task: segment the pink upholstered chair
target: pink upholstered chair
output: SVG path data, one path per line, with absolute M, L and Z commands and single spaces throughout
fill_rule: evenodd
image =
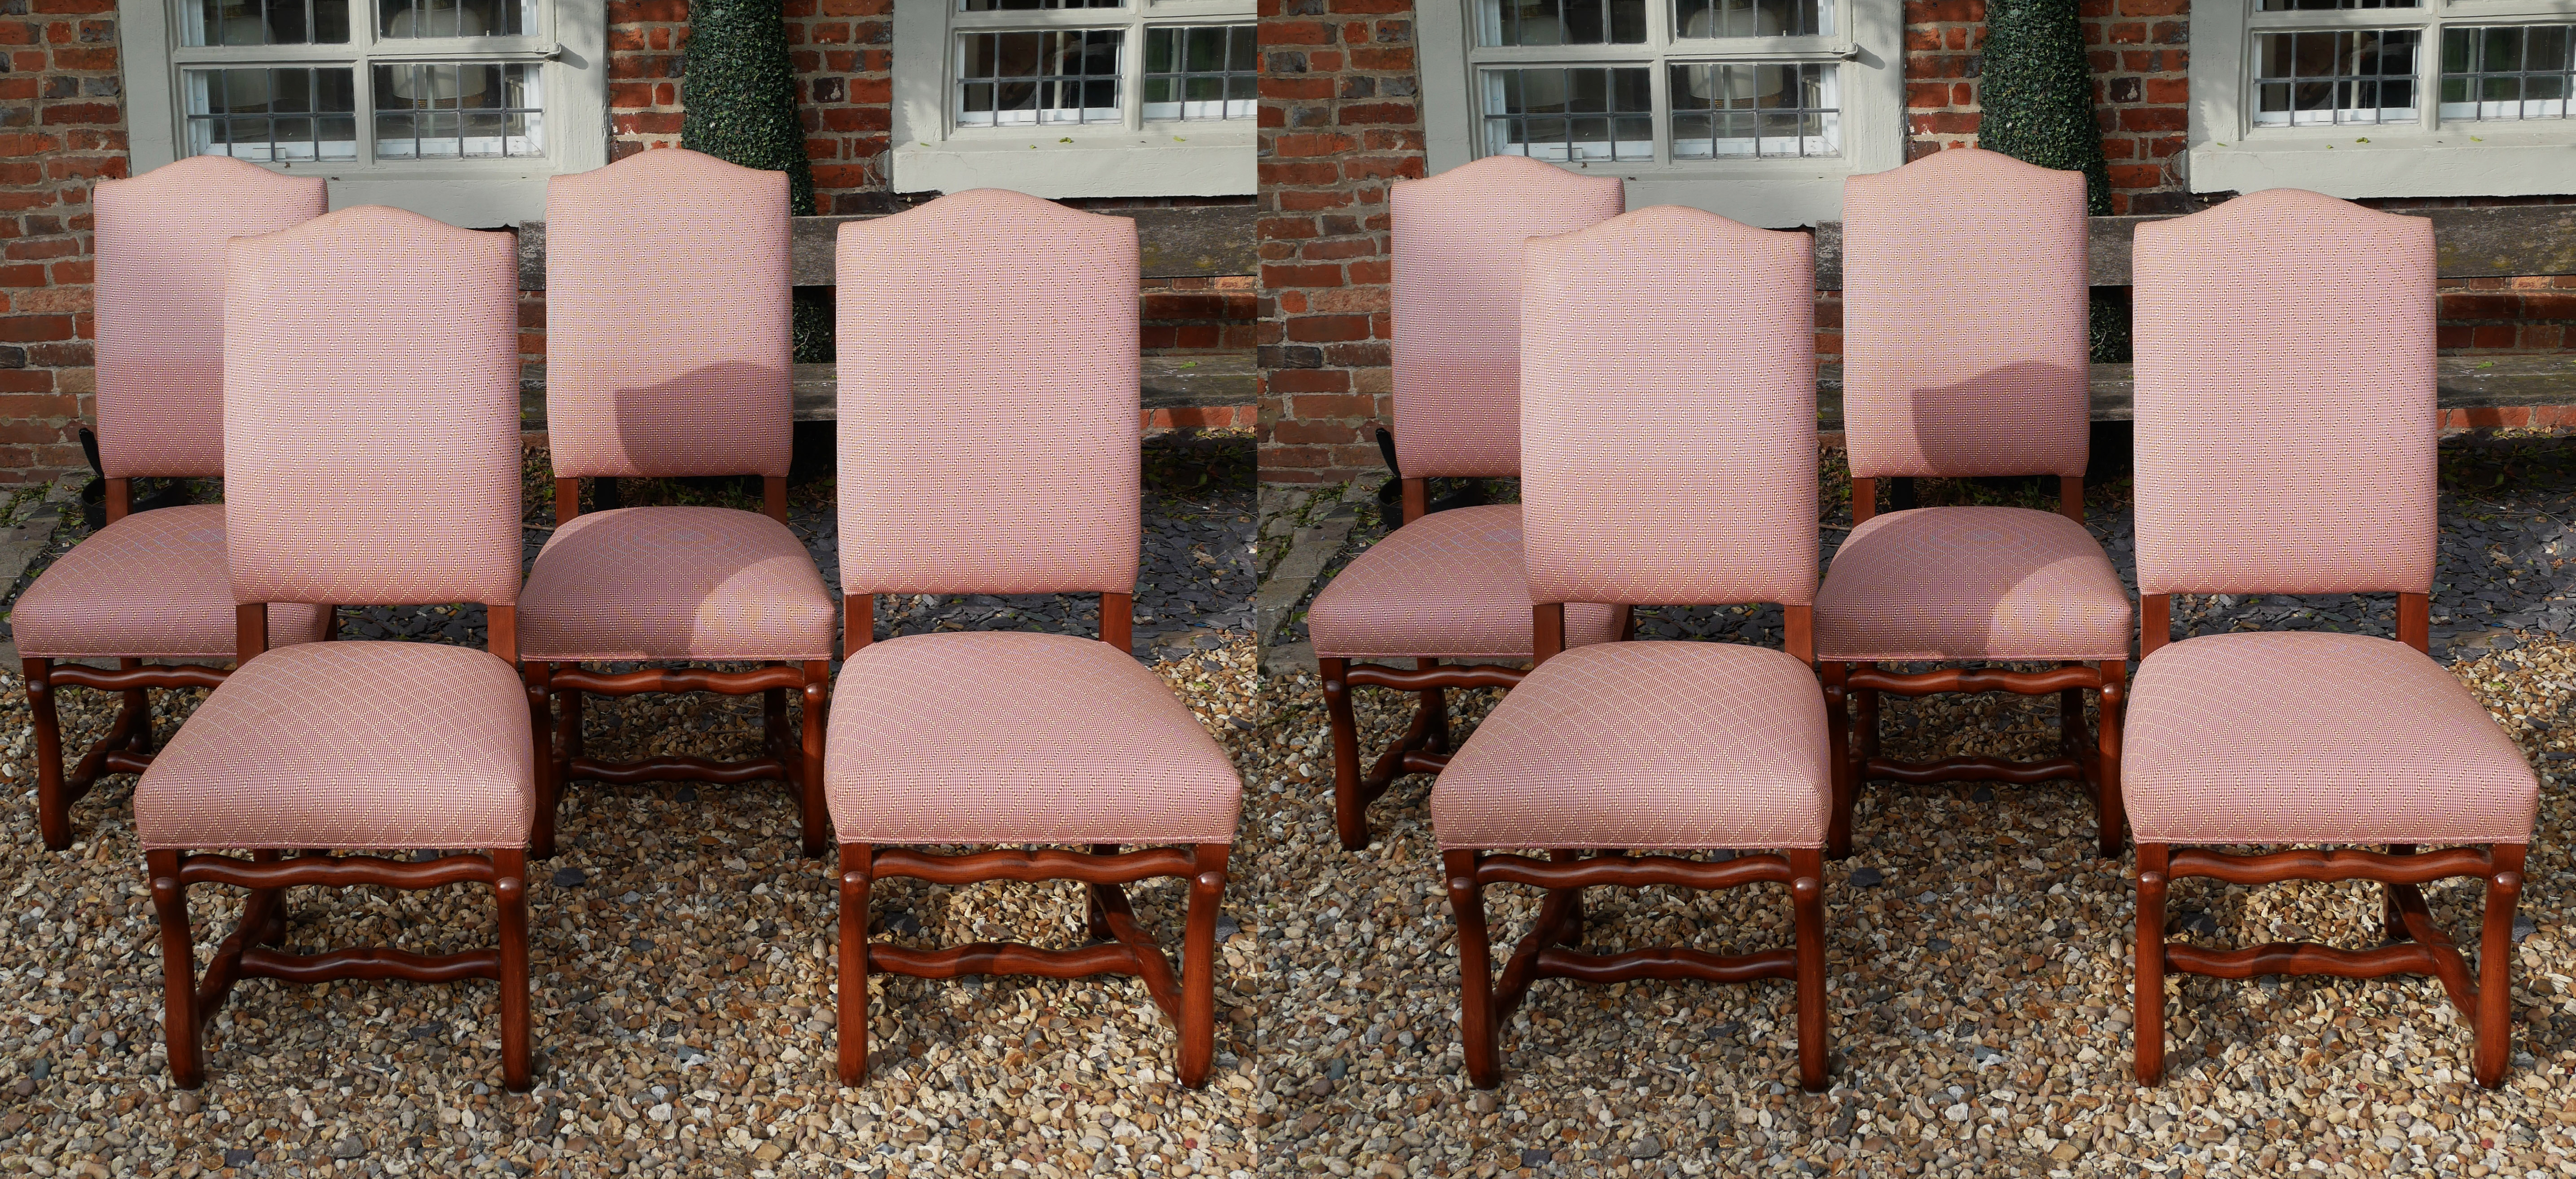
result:
M 477 977 L 498 981 L 502 1075 L 513 1090 L 530 1087 L 524 858 L 535 806 L 538 709 L 513 667 L 520 556 L 516 256 L 512 235 L 458 230 L 404 211 L 360 206 L 228 247 L 224 289 L 224 443 L 229 585 L 237 603 L 239 666 L 198 708 L 141 778 L 133 802 L 162 933 L 169 1065 L 176 1084 L 193 1089 L 203 1078 L 202 1031 L 240 978 L 454 980 Z M 490 885 L 498 902 L 498 947 L 432 957 L 393 949 L 354 949 L 309 956 L 280 951 L 288 887 L 378 885 L 414 889 L 468 882 Z M 343 641 L 271 648 L 266 603 L 424 604 L 459 601 L 487 607 L 490 652 L 424 643 Z M 242 921 L 198 981 L 185 890 L 200 882 L 248 888 Z M 419 861 L 313 850 L 406 851 L 479 848 Z
M 1162 681 L 1130 654 L 1141 528 L 1135 227 L 1128 219 L 1077 212 L 1037 198 L 989 188 L 958 193 L 891 217 L 842 225 L 838 245 L 839 507 L 845 655 L 829 737 L 825 787 L 840 847 L 839 1076 L 850 1085 L 866 1078 L 870 973 L 946 978 L 965 973 L 1136 974 L 1179 1034 L 1178 1079 L 1200 1086 L 1213 1059 L 1215 930 L 1242 788 L 1225 753 Z M 871 881 L 892 876 L 941 881 L 1076 879 L 1089 884 L 1091 934 L 1115 942 L 1072 951 L 990 942 L 940 952 L 874 944 L 868 935 Z M 874 639 L 874 594 L 1100 594 L 1100 641 L 1070 634 L 966 631 Z M 1118 886 L 1169 875 L 1190 881 L 1183 962 L 1177 976 Z M 901 844 L 1071 844 L 1089 848 L 924 854 Z
M 557 528 L 534 563 L 523 595 L 525 675 L 559 706 L 534 851 L 552 855 L 558 798 L 568 781 L 783 779 L 798 790 L 806 855 L 821 855 L 826 843 L 821 764 L 834 620 L 830 594 L 803 543 L 786 524 L 791 435 L 787 183 L 783 172 L 751 170 L 685 149 L 641 152 L 606 168 L 549 181 L 547 227 L 548 442 L 557 485 Z M 695 691 L 763 695 L 766 745 L 761 758 L 731 763 L 677 756 L 608 763 L 584 756 L 583 696 Z M 709 506 L 633 507 L 581 515 L 581 479 L 760 474 L 767 514 Z M 616 673 L 581 666 L 608 661 L 745 662 L 765 665 L 744 671 L 654 668 Z M 802 693 L 801 734 L 789 731 L 785 694 Z
M 2130 702 L 2124 793 L 2137 844 L 2136 1076 L 2153 1085 L 2163 1073 L 2165 974 L 2436 975 L 2477 1036 L 2473 1074 L 2486 1087 L 2499 1085 L 2510 1058 L 2512 927 L 2539 791 L 2533 770 L 2468 689 L 2426 654 L 2436 542 L 2434 235 L 2431 223 L 2293 189 L 2253 192 L 2187 218 L 2139 226 L 2135 248 L 2136 490 L 2143 657 Z M 2165 902 L 2172 883 L 2193 876 L 2251 885 L 2283 880 L 2375 880 L 2385 887 L 2385 935 L 2392 944 L 2364 951 L 2288 942 L 2226 952 L 2165 940 Z M 2336 594 L 2396 592 L 2394 640 L 2352 633 L 2224 633 L 2170 642 L 2170 594 Z M 2458 875 L 2485 878 L 2484 922 L 2477 978 L 2427 911 L 2419 884 Z M 2258 854 L 2212 851 L 2213 845 L 2343 845 Z
M 1660 205 L 1527 246 L 1523 287 L 1521 435 L 1527 559 L 1537 664 L 1469 737 L 1434 787 L 1429 803 L 1459 934 L 1466 1067 L 1474 1085 L 1491 1088 L 1501 1080 L 1500 1030 L 1536 979 L 1796 979 L 1801 1085 L 1820 1090 L 1826 1074 L 1823 871 L 1832 779 L 1823 694 L 1811 664 L 1811 616 L 1818 552 L 1811 238 L 1754 229 L 1696 210 Z M 1795 946 L 1730 957 L 1664 946 L 1604 956 L 1579 953 L 1585 886 L 1721 888 L 1760 882 L 1787 884 L 1794 910 Z M 1605 643 L 1561 652 L 1568 602 L 1655 604 L 1782 603 L 1786 650 L 1694 641 Z M 1500 882 L 1547 889 L 1540 917 L 1496 982 L 1491 974 L 1483 888 Z M 1765 849 L 1717 863 L 1671 854 L 1695 849 Z M 1553 848 L 1553 863 L 1490 849 Z M 1724 332 L 1674 332 L 1677 322 L 1728 325 Z
M 2087 780 L 2095 797 L 2101 854 L 2116 855 L 2123 842 L 2118 789 L 2119 710 L 2132 612 L 2118 573 L 2082 521 L 2089 434 L 2087 225 L 2084 177 L 1976 149 L 1943 151 L 1898 169 L 1847 180 L 1844 219 L 1844 415 L 1855 526 L 1839 548 L 1815 600 L 1816 636 L 1839 758 L 1832 855 L 1849 854 L 1854 800 L 1859 784 L 1882 777 L 1904 782 Z M 2063 756 L 2026 763 L 1979 756 L 1913 764 L 1879 757 L 1879 693 L 1918 696 L 1953 691 L 2059 695 Z M 1957 505 L 1875 514 L 1880 478 L 2057 475 L 2060 512 Z M 2054 664 L 2046 671 L 1950 668 L 1902 675 L 1881 667 L 1888 662 L 2009 662 Z M 2082 695 L 2101 698 L 2099 754 L 2086 739 Z M 1857 699 L 1858 742 L 1845 739 L 1846 692 Z
M 1522 672 L 1492 665 L 1440 668 L 1441 660 L 1517 660 L 1531 655 L 1527 590 L 1521 562 L 1522 507 L 1518 504 L 1479 505 L 1426 515 L 1429 477 L 1506 477 L 1520 474 L 1520 254 L 1522 241 L 1587 227 L 1619 214 L 1625 202 L 1618 177 L 1581 175 L 1524 157 L 1495 155 L 1428 179 L 1399 182 L 1392 191 L 1394 437 L 1403 483 L 1402 525 L 1357 557 L 1318 594 L 1307 617 L 1327 701 L 1333 744 L 1336 822 L 1343 847 L 1356 851 L 1370 842 L 1365 808 L 1405 773 L 1439 771 L 1449 748 L 1446 688 L 1511 685 Z M 1420 696 L 1414 720 L 1400 740 L 1364 772 L 1349 689 L 1355 685 L 1413 689 Z M 1582 645 L 1615 639 L 1624 628 L 1625 611 L 1615 606 L 1586 603 L 1570 607 L 1568 642 Z M 1412 672 L 1369 661 L 1391 659 L 1414 659 Z
M 133 478 L 222 476 L 222 264 L 228 238 L 283 229 L 323 214 L 327 201 L 322 178 L 284 176 L 226 156 L 183 159 L 140 177 L 105 181 L 96 186 L 96 359 L 99 459 L 106 478 L 107 526 L 61 557 L 20 597 L 10 618 L 26 675 L 37 749 L 39 825 L 46 846 L 60 851 L 71 843 L 70 807 L 105 773 L 138 772 L 152 760 L 149 688 L 219 684 L 234 650 L 234 610 L 224 571 L 224 509 L 220 504 L 188 505 L 129 515 Z M 124 703 L 109 733 L 66 772 L 54 694 L 64 685 L 121 691 Z M 328 637 L 330 605 L 281 604 L 272 610 L 271 635 L 280 646 Z M 55 661 L 115 658 L 116 671 Z

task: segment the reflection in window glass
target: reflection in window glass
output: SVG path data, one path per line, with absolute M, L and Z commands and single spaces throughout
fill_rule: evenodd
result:
M 344 161 L 357 159 L 353 70 L 345 68 L 269 68 L 187 69 L 182 76 L 188 155 L 225 155 L 262 162 Z
M 180 44 L 191 47 L 313 44 L 345 44 L 350 40 L 349 0 L 188 0 L 180 6 Z
M 1147 55 L 1144 78 L 1143 117 L 1148 120 L 1250 119 L 1257 114 L 1257 25 L 1157 26 L 1146 31 Z
M 1654 156 L 1650 70 L 1646 68 L 1539 68 L 1483 70 L 1486 154 L 1524 155 L 1553 162 L 1651 161 Z
M 1044 124 L 1116 123 L 1122 121 L 1118 83 L 1121 30 L 1064 30 L 967 33 L 959 37 L 960 62 L 956 115 L 958 126 L 1024 126 Z
M 444 159 L 525 157 L 543 155 L 541 67 L 534 64 L 444 62 L 432 63 L 378 64 L 373 70 L 375 155 L 376 159 Z
M 2484 120 L 2567 118 L 2571 81 L 2571 43 L 2576 43 L 2576 26 L 2558 25 L 2459 27 L 2444 29 L 2440 113 L 2443 119 Z
M 2375 9 L 2411 9 L 2420 7 L 2421 0 L 2262 0 L 2258 10 L 2266 12 L 2358 10 Z
M 1827 63 L 1671 65 L 1671 151 L 1674 159 L 1828 156 L 1839 154 L 1839 70 Z
M 2416 51 L 2421 38 L 2419 29 L 2258 33 L 2255 38 L 2255 101 L 2253 121 L 2256 126 L 2362 125 L 2416 121 Z
M 1124 0 L 960 0 L 959 11 L 968 12 L 1060 10 L 1075 9 L 1114 9 L 1124 7 Z
M 427 38 L 530 35 L 536 24 L 536 0 L 377 0 L 380 36 L 388 38 Z
M 1480 44 L 1491 46 L 1541 46 L 1593 44 L 1642 44 L 1646 39 L 1646 0 L 1480 0 L 1477 8 Z
M 1674 0 L 1675 36 L 1683 38 L 1734 38 L 1831 35 L 1833 6 L 1830 0 Z

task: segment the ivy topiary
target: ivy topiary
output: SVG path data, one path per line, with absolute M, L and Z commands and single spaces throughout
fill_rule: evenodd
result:
M 2092 77 L 2083 43 L 2078 0 L 1989 0 L 1981 60 L 1979 146 L 2043 167 L 2083 172 L 2087 179 L 2089 213 L 2096 216 L 2110 214 L 2107 163 L 2092 102 Z
M 781 0 L 691 0 L 691 33 L 683 55 L 681 146 L 749 168 L 787 172 L 791 211 L 799 216 L 817 213 L 812 171 L 797 108 L 794 73 L 789 58 Z

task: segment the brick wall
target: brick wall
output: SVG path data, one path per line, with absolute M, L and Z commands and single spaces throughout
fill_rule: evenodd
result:
M 0 5 L 0 53 L 6 53 L 6 71 L 0 73 L 0 481 L 45 480 L 85 463 L 76 437 L 81 418 L 91 412 L 93 326 L 90 189 L 98 179 L 122 176 L 127 168 L 114 0 L 17 0 Z

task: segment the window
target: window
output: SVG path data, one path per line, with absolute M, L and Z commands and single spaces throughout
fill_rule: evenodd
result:
M 1253 144 L 1258 70 L 1253 0 L 904 0 L 895 11 L 893 188 L 902 192 L 950 191 L 977 186 L 1007 187 L 1047 197 L 1249 194 L 1255 187 Z
M 1841 180 L 1901 163 L 1903 141 L 1899 6 L 1856 0 L 1420 0 L 1424 110 L 1431 170 L 1438 171 L 1484 155 L 1515 154 L 1626 177 L 1631 205 L 1682 202 L 1765 226 L 1804 224 L 1839 216 Z
M 2576 191 L 2576 164 L 2568 160 L 2576 135 L 2568 103 L 2576 62 L 2576 3 L 2569 0 L 2204 0 L 2192 14 L 2190 181 L 2195 191 L 2242 191 L 2290 184 L 2348 197 L 2536 194 Z
M 605 153 L 603 37 L 597 6 L 557 0 L 122 0 L 129 116 L 137 172 L 186 155 L 224 154 L 290 171 L 317 171 L 333 180 L 335 205 L 382 202 L 473 227 L 542 218 L 544 177 L 600 166 Z

